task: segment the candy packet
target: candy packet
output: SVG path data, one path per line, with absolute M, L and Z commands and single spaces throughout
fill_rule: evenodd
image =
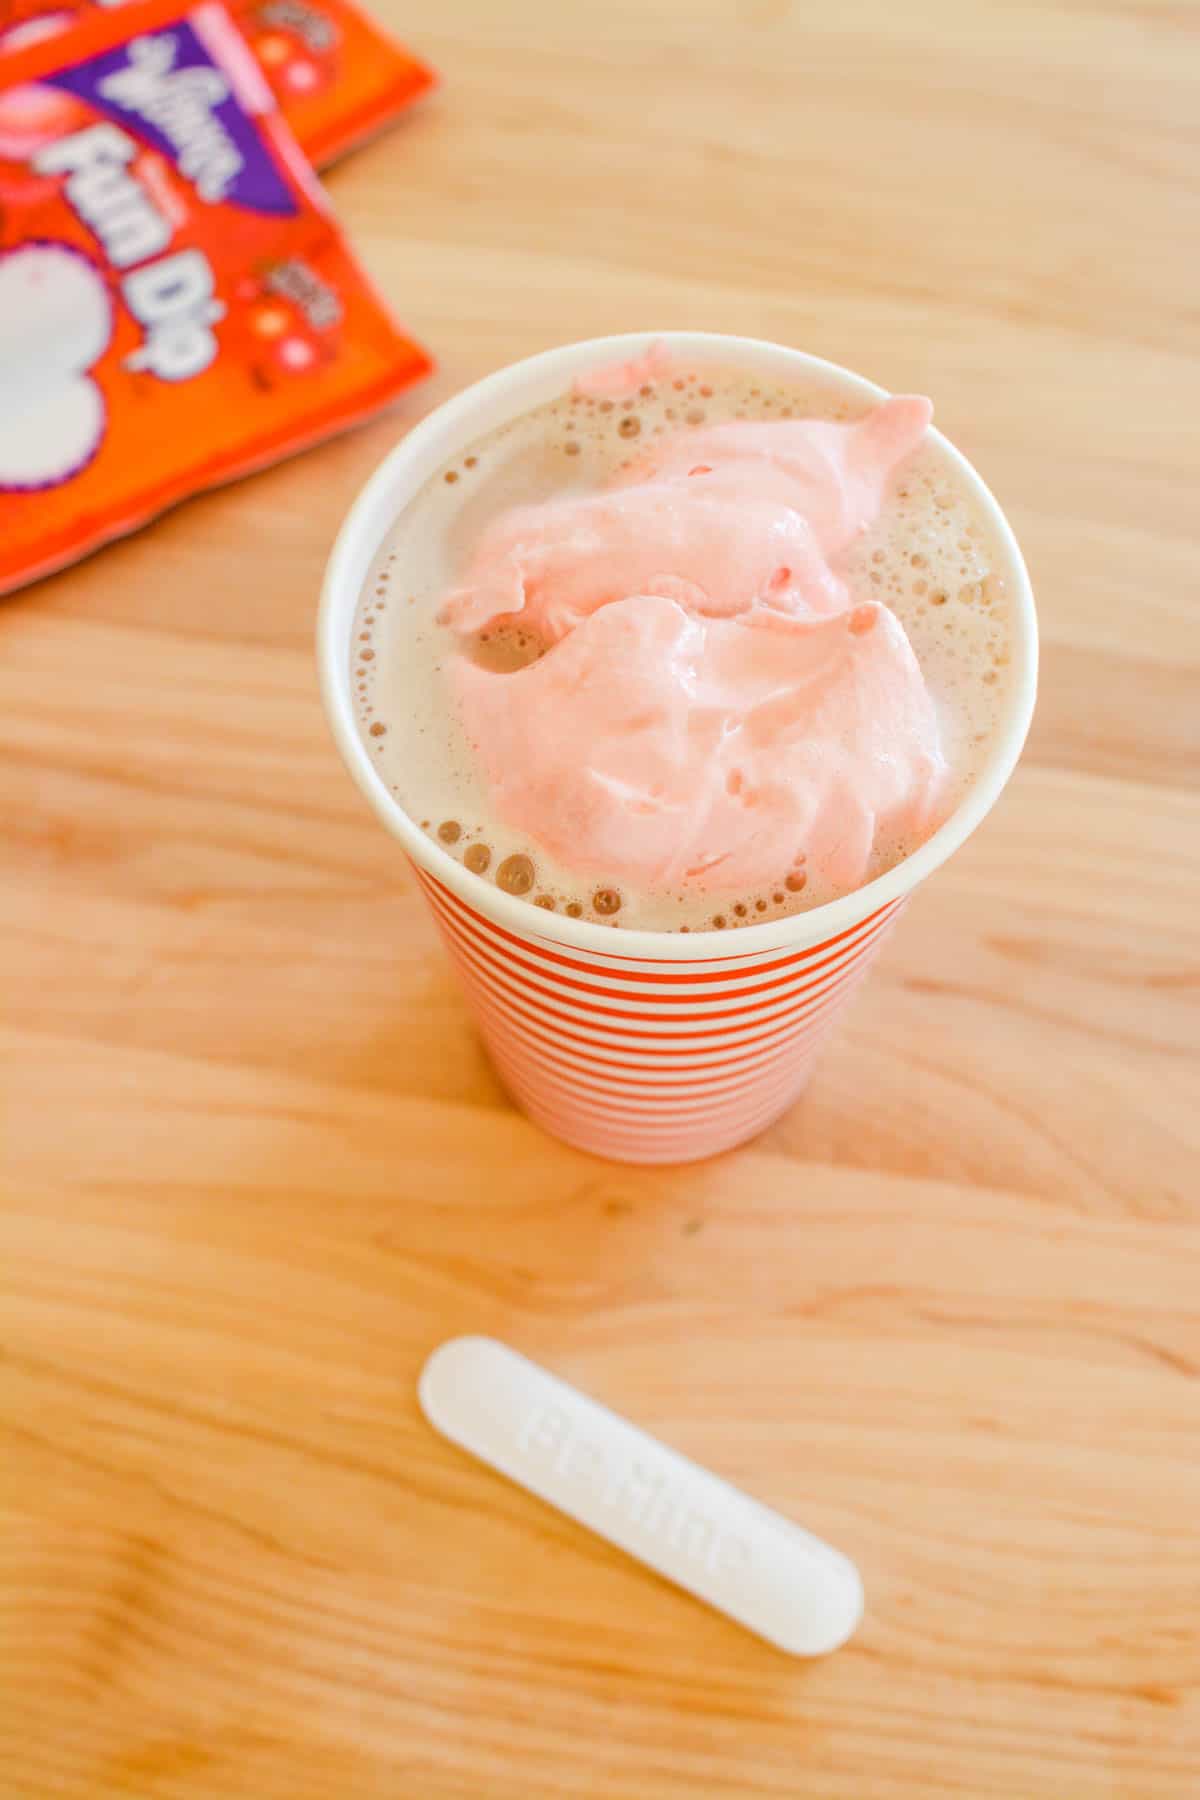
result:
M 231 0 L 229 8 L 299 141 L 313 163 L 323 167 L 377 129 L 435 83 L 434 73 L 352 0 Z M 0 0 L 0 72 L 7 54 L 125 4 L 129 0 Z
M 0 593 L 74 560 L 189 494 L 297 451 L 383 405 L 432 366 L 424 351 L 397 327 L 350 252 L 255 62 L 224 7 L 211 1 L 149 0 L 149 4 L 105 14 L 7 58 L 0 79 Z

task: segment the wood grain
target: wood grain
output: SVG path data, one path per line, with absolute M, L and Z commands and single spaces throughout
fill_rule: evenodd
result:
M 1196 1202 L 1198 869 L 1195 556 L 1197 13 L 1188 5 L 858 0 L 821 10 L 774 0 L 609 0 L 604 9 L 464 0 L 415 9 L 387 8 L 446 75 L 440 95 L 330 176 L 335 203 L 401 317 L 441 355 L 442 373 L 383 422 L 166 518 L 148 531 L 0 608 L 2 1073 L 0 1794 L 7 1800 L 522 1800 L 766 1795 L 844 1800 L 1185 1800 L 1200 1780 L 1200 1205 Z M 310 641 L 321 561 L 350 496 L 397 433 L 439 397 L 502 361 L 583 334 L 660 324 L 777 336 L 936 398 L 942 423 L 985 470 L 1027 547 L 1045 627 L 1043 698 L 1026 762 L 991 821 L 915 903 L 799 1108 L 746 1152 L 682 1172 L 607 1167 L 547 1141 L 510 1109 L 480 1052 L 411 881 L 334 759 L 316 699 Z M 414 1376 L 431 1346 L 463 1329 L 498 1333 L 846 1548 L 863 1567 L 870 1612 L 848 1649 L 813 1666 L 786 1661 L 435 1441 L 415 1412 Z

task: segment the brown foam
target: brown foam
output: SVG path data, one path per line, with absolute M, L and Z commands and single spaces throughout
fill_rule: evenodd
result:
M 528 855 L 517 853 L 506 858 L 500 865 L 496 874 L 497 885 L 505 892 L 518 896 L 525 896 L 533 886 L 535 879 L 535 871 L 533 861 Z

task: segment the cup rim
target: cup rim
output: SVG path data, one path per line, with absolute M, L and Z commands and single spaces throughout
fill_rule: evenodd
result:
M 465 388 L 429 413 L 384 457 L 353 502 L 330 552 L 322 587 L 317 627 L 318 668 L 323 705 L 342 760 L 377 816 L 417 864 L 476 910 L 520 938 L 535 938 L 622 960 L 738 961 L 771 951 L 802 948 L 825 941 L 906 895 L 958 848 L 991 810 L 1015 766 L 1028 733 L 1036 695 L 1038 640 L 1032 587 L 1017 540 L 994 495 L 963 453 L 931 425 L 930 434 L 983 512 L 1006 558 L 1015 632 L 1008 706 L 985 763 L 949 817 L 921 846 L 883 875 L 834 901 L 776 919 L 727 930 L 676 932 L 610 926 L 536 909 L 468 870 L 413 822 L 375 768 L 357 731 L 350 677 L 350 634 L 366 574 L 400 511 L 439 468 L 483 435 L 564 391 L 575 376 L 598 365 L 635 358 L 660 341 L 680 354 L 836 381 L 857 397 L 883 399 L 888 390 L 836 363 L 766 340 L 709 332 L 667 331 L 627 333 L 572 342 L 509 364 Z

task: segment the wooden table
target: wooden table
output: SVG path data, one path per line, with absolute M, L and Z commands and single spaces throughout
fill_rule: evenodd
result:
M 1182 1800 L 1200 1785 L 1200 1208 L 1197 1201 L 1196 411 L 1196 48 L 1186 7 L 988 4 L 548 4 L 540 0 L 389 7 L 446 75 L 434 101 L 330 176 L 335 202 L 401 316 L 441 355 L 441 375 L 372 428 L 208 499 L 0 608 L 5 1233 L 0 1268 L 4 1624 L 0 1628 L 0 1791 L 6 1800 L 536 1800 L 694 1800 L 694 1796 Z M 913 907 L 801 1106 L 749 1150 L 694 1169 L 636 1172 L 550 1143 L 510 1108 L 483 1058 L 411 879 L 338 765 L 317 707 L 310 642 L 321 562 L 349 498 L 399 431 L 442 396 L 501 362 L 578 335 L 662 324 L 771 335 L 936 397 L 941 422 L 993 482 L 1026 545 L 1044 618 L 1044 693 L 1027 758 L 995 815 Z M 849 1550 L 865 1573 L 869 1616 L 848 1649 L 819 1663 L 789 1661 L 650 1577 L 437 1440 L 417 1416 L 413 1381 L 431 1346 L 461 1331 L 495 1332 Z

